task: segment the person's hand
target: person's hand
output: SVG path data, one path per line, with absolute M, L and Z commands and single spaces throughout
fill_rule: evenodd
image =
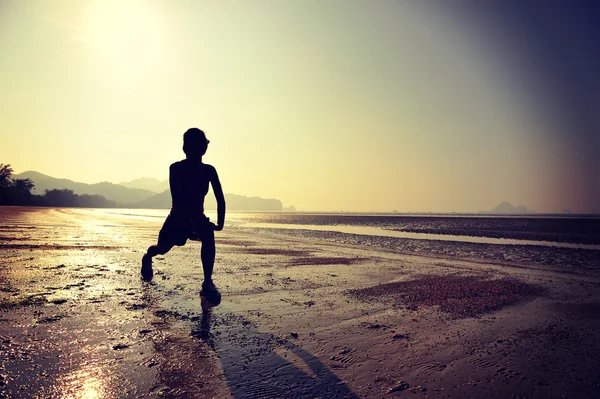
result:
M 215 231 L 220 231 L 224 228 L 222 227 L 224 226 L 216 224 L 212 223 L 211 223 Z

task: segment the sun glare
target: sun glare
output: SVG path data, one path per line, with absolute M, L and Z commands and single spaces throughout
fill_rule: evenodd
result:
M 97 0 L 88 4 L 83 14 L 81 29 L 81 40 L 97 59 L 104 61 L 98 66 L 105 68 L 109 65 L 121 72 L 135 71 L 137 74 L 143 68 L 152 67 L 161 59 L 165 41 L 163 29 L 159 12 L 149 2 L 138 0 L 120 1 L 112 0 Z
M 74 371 L 66 375 L 58 382 L 58 386 L 64 399 L 96 399 L 110 397 L 114 397 L 111 394 L 111 389 L 106 386 L 108 378 L 103 369 L 95 366 L 89 367 L 83 366 L 82 368 Z

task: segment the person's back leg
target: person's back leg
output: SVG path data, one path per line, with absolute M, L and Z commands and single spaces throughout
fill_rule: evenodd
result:
M 142 278 L 147 281 L 151 280 L 153 276 L 152 263 L 152 257 L 159 255 L 163 255 L 170 251 L 175 245 L 184 245 L 187 240 L 187 231 L 180 228 L 177 217 L 175 218 L 170 214 L 166 219 L 158 235 L 158 243 L 149 247 L 146 253 L 142 258 L 142 266 L 141 270 Z
M 154 256 L 167 254 L 166 253 L 175 245 L 170 243 L 166 243 L 159 238 L 158 244 L 150 246 L 145 254 L 142 258 L 142 263 L 141 274 L 143 279 L 147 281 L 151 280 L 153 276 L 152 259 Z

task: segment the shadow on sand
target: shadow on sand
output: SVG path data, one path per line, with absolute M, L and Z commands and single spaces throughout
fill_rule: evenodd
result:
M 233 314 L 214 314 L 210 312 L 204 312 L 201 320 L 194 325 L 191 333 L 194 338 L 204 341 L 215 351 L 221 362 L 226 380 L 234 398 L 285 398 L 289 399 L 302 398 L 330 398 L 359 399 L 356 395 L 330 370 L 316 357 L 288 340 L 279 338 L 271 334 L 258 331 L 250 321 L 239 315 Z

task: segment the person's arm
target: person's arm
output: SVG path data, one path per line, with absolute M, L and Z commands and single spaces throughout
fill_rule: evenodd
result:
M 183 202 L 181 185 L 180 181 L 175 164 L 171 164 L 169 171 L 169 181 L 170 189 L 172 200 L 172 206 L 176 205 L 181 206 Z
M 226 206 L 225 200 L 221 184 L 219 180 L 218 175 L 214 167 L 211 176 L 211 180 L 210 180 L 217 204 L 217 225 L 215 226 L 215 230 L 219 231 L 223 229 L 225 220 Z

